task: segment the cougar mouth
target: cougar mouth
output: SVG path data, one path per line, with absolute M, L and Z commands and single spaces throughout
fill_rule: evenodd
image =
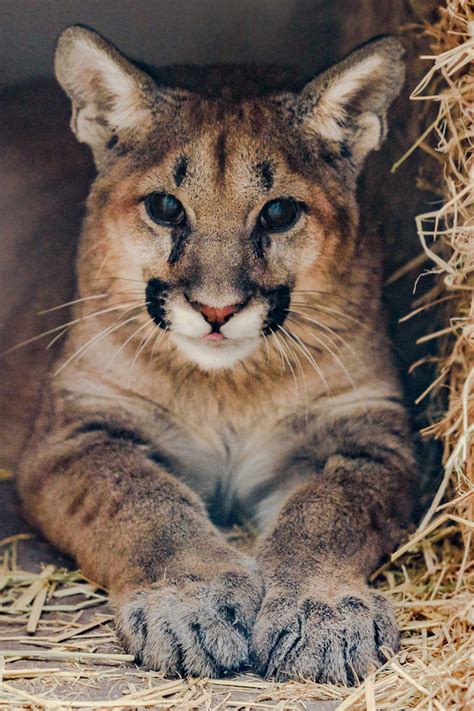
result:
M 263 336 L 268 335 L 277 330 L 284 322 L 288 314 L 291 295 L 290 286 L 282 284 L 270 289 L 259 287 L 254 290 L 253 294 L 238 304 L 222 307 L 207 306 L 191 300 L 184 291 L 165 281 L 158 278 L 153 278 L 148 281 L 146 288 L 147 311 L 158 327 L 169 332 L 171 338 L 181 353 L 187 358 L 207 370 L 215 368 L 228 368 L 250 355 L 258 346 Z

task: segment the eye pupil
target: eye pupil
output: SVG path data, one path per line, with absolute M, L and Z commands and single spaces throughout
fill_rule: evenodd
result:
M 152 193 L 145 198 L 145 204 L 149 215 L 153 221 L 167 226 L 181 224 L 185 219 L 185 212 L 182 204 L 175 196 L 165 193 Z
M 295 200 L 291 198 L 278 198 L 267 203 L 263 208 L 260 214 L 260 222 L 265 230 L 273 232 L 284 231 L 290 228 L 295 222 L 299 215 L 299 207 Z

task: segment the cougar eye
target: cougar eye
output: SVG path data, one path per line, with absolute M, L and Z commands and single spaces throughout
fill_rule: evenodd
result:
M 145 198 L 145 204 L 148 214 L 152 220 L 159 224 L 170 226 L 177 225 L 184 222 L 186 215 L 182 204 L 175 196 L 165 193 L 152 193 Z
M 300 209 L 296 201 L 292 198 L 278 198 L 267 203 L 262 209 L 260 213 L 259 220 L 264 229 L 271 232 L 275 232 L 284 231 L 290 228 L 296 221 L 300 213 Z

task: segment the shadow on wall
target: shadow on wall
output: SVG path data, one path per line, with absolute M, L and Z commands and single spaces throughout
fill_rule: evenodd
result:
M 308 69 L 321 68 L 337 59 L 337 14 L 337 4 L 328 0 L 173 0 L 116 0 L 47 0 L 24 2 L 1 0 L 2 21 L 0 29 L 0 86 L 50 74 L 56 37 L 65 26 L 75 23 L 89 24 L 110 39 L 129 55 L 157 65 L 176 63 L 199 63 L 204 64 L 226 62 L 296 64 Z

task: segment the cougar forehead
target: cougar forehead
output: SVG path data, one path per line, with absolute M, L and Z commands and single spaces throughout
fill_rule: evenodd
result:
M 110 148 L 110 157 L 98 178 L 92 192 L 89 209 L 100 211 L 106 206 L 112 219 L 134 207 L 137 200 L 153 192 L 172 194 L 182 201 L 192 225 L 194 247 L 202 249 L 215 238 L 220 249 L 230 250 L 236 241 L 245 242 L 247 252 L 253 251 L 248 238 L 261 207 L 267 202 L 278 197 L 291 197 L 304 203 L 306 211 L 322 233 L 332 231 L 341 220 L 341 213 L 354 207 L 352 196 L 344 188 L 343 176 L 338 180 L 323 158 L 318 155 L 318 145 L 314 145 L 311 153 L 293 136 L 275 107 L 275 97 L 227 96 L 224 90 L 222 97 L 191 95 L 181 102 L 171 121 L 157 122 L 140 142 L 115 141 Z M 301 255 L 295 255 L 298 242 L 293 239 L 295 263 L 301 261 Z M 221 76 L 233 75 L 236 70 L 223 68 Z M 283 245 L 286 241 L 285 235 L 280 235 L 277 241 Z M 217 69 L 211 68 L 211 76 L 215 77 Z M 216 261 L 213 267 L 223 266 Z
M 244 192 L 250 199 L 264 196 L 273 188 L 290 189 L 298 187 L 308 192 L 311 188 L 326 187 L 331 191 L 331 202 L 338 200 L 337 191 L 344 192 L 344 171 L 335 173 L 332 163 L 336 156 L 329 153 L 327 143 L 314 135 L 309 143 L 297 129 L 302 120 L 290 109 L 296 93 L 304 84 L 304 78 L 298 70 L 286 68 L 224 65 L 207 67 L 172 67 L 149 70 L 161 91 L 173 92 L 166 106 L 159 106 L 146 132 L 122 136 L 115 134 L 107 145 L 106 173 L 119 159 L 126 157 L 124 171 L 152 171 L 157 168 L 162 169 L 159 178 L 172 178 L 168 186 L 174 190 L 181 187 L 193 197 L 204 198 L 204 191 L 216 197 L 216 190 L 225 195 L 227 201 L 240 198 Z M 228 208 L 225 212 L 228 220 L 232 219 L 232 212 Z M 156 176 L 151 172 L 151 184 Z

